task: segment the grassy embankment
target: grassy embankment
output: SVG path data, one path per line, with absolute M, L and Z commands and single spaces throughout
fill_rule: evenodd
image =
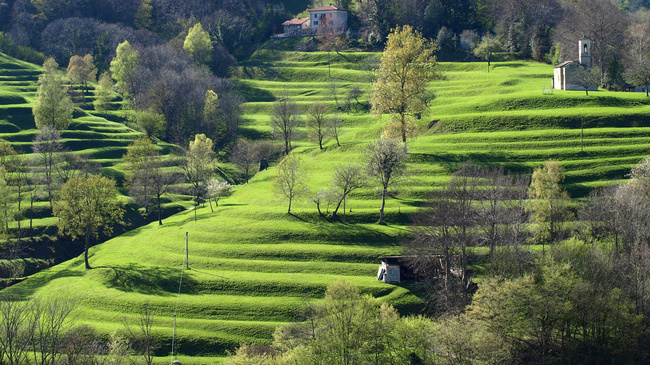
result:
M 125 113 L 120 111 L 121 101 L 116 93 L 107 113 L 99 113 L 93 110 L 92 103 L 94 97 L 92 91 L 86 97 L 84 102 L 78 89 L 77 106 L 73 114 L 73 120 L 67 130 L 61 132 L 61 141 L 65 149 L 72 151 L 89 160 L 100 165 L 102 174 L 115 178 L 122 194 L 126 194 L 128 188 L 125 184 L 125 167 L 121 159 L 128 145 L 143 134 L 123 124 Z M 41 67 L 12 58 L 0 53 L 0 138 L 9 141 L 14 149 L 25 158 L 28 163 L 35 160 L 32 154 L 33 141 L 38 131 L 35 127 L 32 108 L 38 86 L 37 81 L 41 71 Z M 28 245 L 25 254 L 29 259 L 25 261 L 27 274 L 63 257 L 71 257 L 69 252 L 78 253 L 81 245 L 75 244 L 75 249 L 69 249 L 66 242 L 59 242 L 53 238 L 56 233 L 56 218 L 52 217 L 45 187 L 42 182 L 42 174 L 30 174 L 29 179 L 37 185 L 35 192 L 36 197 L 34 205 L 30 206 L 30 191 L 23 196 L 22 207 L 23 218 L 20 223 L 23 231 L 21 237 L 32 236 L 26 240 Z M 128 206 L 125 225 L 116 230 L 121 231 L 144 223 L 134 206 Z M 164 155 L 180 150 L 175 146 L 160 142 L 157 147 Z M 10 225 L 15 232 L 18 222 L 14 221 Z M 187 197 L 178 196 L 182 200 Z
M 10 290 L 26 296 L 63 296 L 78 301 L 80 322 L 90 323 L 104 333 L 121 328 L 123 319 L 133 319 L 146 302 L 156 309 L 155 333 L 163 342 L 162 354 L 169 353 L 172 322 L 187 230 L 190 238 L 190 271 L 185 271 L 178 312 L 179 351 L 188 356 L 180 359 L 185 363 L 209 363 L 217 360 L 199 356 L 216 356 L 244 341 L 269 343 L 276 325 L 292 320 L 305 295 L 320 298 L 326 286 L 341 277 L 406 311 L 416 308 L 420 302 L 403 287 L 376 282 L 377 255 L 400 253 L 399 241 L 408 231 L 407 213 L 414 211 L 430 189 L 444 184 L 455 169 L 468 158 L 487 165 L 504 164 L 508 170 L 527 173 L 551 157 L 567 168 L 567 187 L 574 196 L 583 196 L 588 190 L 624 176 L 627 170 L 647 153 L 650 132 L 649 101 L 644 95 L 595 92 L 585 98 L 584 93 L 555 91 L 555 95 L 542 95 L 542 86 L 551 86 L 552 66 L 526 62 L 496 63 L 490 73 L 485 72 L 485 64 L 447 63 L 439 65 L 445 79 L 431 83 L 437 95 L 431 115 L 421 119 L 422 135 L 408 144 L 412 155 L 409 177 L 401 184 L 398 198 L 387 202 L 387 226 L 376 226 L 379 202 L 374 186 L 358 190 L 348 201 L 348 223 L 330 223 L 318 218 L 313 204 L 303 200 L 294 206 L 295 216 L 286 215 L 286 204 L 277 202 L 270 191 L 275 168 L 260 173 L 248 184 L 236 187 L 233 196 L 225 198 L 213 214 L 208 207 L 199 209 L 199 220 L 194 223 L 192 211 L 170 217 L 161 228 L 154 224 L 139 228 L 91 249 L 91 264 L 96 268 L 85 273 L 81 257 L 38 274 Z M 334 104 L 328 86 L 329 69 L 325 53 L 261 52 L 240 68 L 242 89 L 247 91 L 243 135 L 259 138 L 269 138 L 268 116 L 274 98 L 284 91 L 305 107 L 316 100 Z M 302 155 L 314 191 L 329 184 L 335 167 L 350 162 L 362 163 L 365 146 L 380 135 L 383 123 L 364 112 L 340 113 L 344 120 L 343 146 L 339 149 L 329 140 L 324 151 L 305 139 L 296 142 L 296 153 Z M 337 98 L 341 101 L 351 84 L 360 82 L 368 90 L 366 65 L 378 56 L 374 54 L 346 54 L 334 57 L 330 73 L 340 80 Z M 580 121 L 585 120 L 584 153 L 581 149 Z

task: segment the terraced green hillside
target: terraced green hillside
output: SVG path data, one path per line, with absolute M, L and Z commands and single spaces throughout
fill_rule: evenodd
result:
M 124 168 L 120 165 L 122 156 L 126 153 L 126 147 L 143 134 L 129 127 L 124 124 L 124 112 L 119 110 L 121 102 L 116 93 L 107 113 L 96 113 L 92 108 L 93 97 L 91 92 L 84 103 L 79 101 L 73 115 L 74 119 L 67 130 L 61 132 L 61 141 L 65 148 L 101 165 L 102 173 L 115 178 L 123 193 L 128 189 L 123 185 L 125 174 Z M 20 61 L 0 53 L 0 138 L 9 141 L 15 150 L 29 161 L 33 159 L 32 150 L 33 141 L 38 132 L 35 126 L 32 111 L 39 76 L 42 67 Z M 63 256 L 43 246 L 53 242 L 48 238 L 56 234 L 56 218 L 52 217 L 46 192 L 40 184 L 38 174 L 29 177 L 36 185 L 35 193 L 36 203 L 23 211 L 24 218 L 21 224 L 23 229 L 31 223 L 32 229 L 22 233 L 23 239 L 27 234 L 36 239 L 28 241 L 30 245 L 26 251 L 27 257 L 37 258 L 40 267 L 48 261 Z M 179 148 L 162 142 L 157 145 L 161 152 L 167 154 Z M 12 222 L 13 229 L 17 230 L 17 222 Z M 23 203 L 23 207 L 29 204 L 29 197 Z M 35 242 L 39 242 L 39 248 L 35 247 Z M 59 249 L 65 244 L 60 242 Z M 29 273 L 34 268 L 28 268 Z
M 285 204 L 276 200 L 270 191 L 275 168 L 257 174 L 248 184 L 237 186 L 232 196 L 223 200 L 213 214 L 207 206 L 198 210 L 199 221 L 193 222 L 193 212 L 185 212 L 168 219 L 163 227 L 149 224 L 91 249 L 91 271 L 84 271 L 81 257 L 51 268 L 9 289 L 23 295 L 74 298 L 79 304 L 79 321 L 92 324 L 103 333 L 121 329 L 123 318 L 134 319 L 146 302 L 156 309 L 155 333 L 163 344 L 159 355 L 167 355 L 171 349 L 172 317 L 178 304 L 177 331 L 182 362 L 212 364 L 219 355 L 245 341 L 269 343 L 276 325 L 296 319 L 296 311 L 306 295 L 319 299 L 327 285 L 342 277 L 405 312 L 415 310 L 421 302 L 404 287 L 376 282 L 377 256 L 400 253 L 399 240 L 408 233 L 408 213 L 414 211 L 430 189 L 442 185 L 459 165 L 469 159 L 488 165 L 502 164 L 512 171 L 527 173 L 550 157 L 558 160 L 568 171 L 567 185 L 574 196 L 582 196 L 590 189 L 620 177 L 648 151 L 650 126 L 648 99 L 644 95 L 595 92 L 586 98 L 582 92 L 559 92 L 543 96 L 542 86 L 551 87 L 552 66 L 526 62 L 497 63 L 488 74 L 483 63 L 442 63 L 439 68 L 445 78 L 431 84 L 437 95 L 431 114 L 421 120 L 421 135 L 409 143 L 411 156 L 409 177 L 401 183 L 398 198 L 387 202 L 387 226 L 375 226 L 380 202 L 373 185 L 359 190 L 348 200 L 347 223 L 330 223 L 318 217 L 314 204 L 302 200 L 287 216 Z M 286 92 L 304 107 L 315 101 L 325 101 L 334 107 L 329 74 L 340 80 L 336 93 L 340 103 L 354 83 L 369 91 L 368 65 L 379 59 L 377 54 L 357 53 L 334 56 L 330 66 L 327 54 L 262 51 L 239 69 L 241 88 L 248 95 L 241 134 L 254 138 L 270 138 L 269 112 L 276 97 Z M 362 163 L 365 146 L 381 134 L 383 122 L 365 111 L 339 112 L 345 123 L 341 149 L 329 140 L 324 151 L 305 139 L 298 141 L 294 153 L 302 155 L 314 191 L 329 184 L 335 167 L 350 162 Z M 184 258 L 185 232 L 189 232 L 189 270 L 184 271 L 180 297 L 176 297 Z M 579 126 L 583 119 L 585 126 L 583 151 Z M 361 100 L 367 102 L 368 91 Z

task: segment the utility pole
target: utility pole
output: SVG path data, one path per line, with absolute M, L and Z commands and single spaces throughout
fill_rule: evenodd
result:
M 584 118 L 582 118 L 581 121 L 581 153 L 584 152 L 583 146 L 584 134 Z

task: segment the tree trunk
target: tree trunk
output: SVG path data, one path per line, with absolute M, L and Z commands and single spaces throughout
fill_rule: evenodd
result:
M 378 224 L 383 225 L 385 225 L 384 219 L 384 215 L 385 201 L 387 193 L 387 188 L 384 188 L 382 192 L 382 202 L 380 210 L 380 217 L 378 223 Z
M 335 218 L 337 215 L 338 210 L 343 202 L 345 198 L 341 198 L 343 199 L 340 199 L 335 208 L 333 212 L 331 213 L 330 218 L 331 219 Z
M 159 226 L 163 225 L 161 218 L 161 198 L 159 195 L 157 198 L 157 205 Z
M 406 143 L 406 122 L 404 113 L 401 113 L 401 117 L 400 115 L 401 121 L 401 134 L 403 143 L 407 144 Z
M 90 231 L 90 227 L 86 227 L 85 242 L 84 258 L 85 262 L 85 269 L 88 270 L 92 269 L 90 265 L 89 264 L 88 257 L 89 245 Z
M 291 213 L 292 197 L 289 198 L 288 214 L 292 214 Z

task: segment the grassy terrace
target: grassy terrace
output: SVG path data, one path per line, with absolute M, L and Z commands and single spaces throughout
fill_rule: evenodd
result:
M 330 223 L 318 218 L 314 204 L 304 201 L 296 203 L 294 216 L 287 215 L 285 204 L 277 201 L 270 192 L 275 168 L 257 174 L 248 184 L 235 187 L 233 196 L 223 199 L 213 213 L 208 206 L 199 209 L 196 223 L 190 210 L 167 219 L 164 226 L 151 225 L 136 229 L 91 249 L 90 263 L 96 268 L 85 273 L 81 256 L 42 272 L 8 290 L 27 296 L 62 296 L 79 301 L 79 321 L 92 324 L 105 334 L 121 328 L 124 318 L 134 318 L 146 302 L 156 309 L 155 333 L 162 342 L 161 357 L 171 350 L 172 318 L 175 306 L 179 305 L 177 329 L 183 363 L 215 363 L 216 358 L 243 341 L 269 343 L 275 326 L 296 319 L 295 311 L 307 296 L 319 299 L 327 285 L 342 277 L 405 312 L 416 311 L 421 302 L 404 287 L 376 282 L 377 256 L 400 253 L 400 241 L 408 232 L 408 213 L 413 212 L 431 189 L 443 185 L 460 164 L 470 159 L 486 165 L 504 165 L 513 172 L 529 173 L 548 158 L 557 159 L 567 170 L 566 185 L 573 197 L 582 197 L 591 189 L 623 177 L 632 165 L 648 154 L 650 135 L 649 101 L 644 94 L 596 92 L 585 98 L 584 93 L 556 91 L 553 95 L 542 95 L 542 86 L 551 87 L 552 66 L 527 62 L 496 63 L 488 74 L 483 63 L 443 63 L 438 66 L 443 78 L 431 84 L 436 95 L 431 114 L 421 119 L 421 136 L 408 142 L 411 156 L 409 177 L 401 183 L 398 198 L 387 201 L 387 226 L 376 226 L 380 201 L 373 186 L 358 190 L 348 201 L 347 223 Z M 332 54 L 331 66 L 326 53 L 271 52 L 263 50 L 239 68 L 240 88 L 246 96 L 242 134 L 254 138 L 270 138 L 269 115 L 275 97 L 286 92 L 303 106 L 319 100 L 334 105 L 328 74 L 340 80 L 336 93 L 341 103 L 351 85 L 358 84 L 366 91 L 362 101 L 366 103 L 370 86 L 368 65 L 378 60 L 378 54 L 356 53 Z M 314 192 L 330 182 L 334 167 L 351 162 L 363 163 L 363 153 L 368 143 L 380 135 L 384 121 L 365 112 L 339 112 L 345 123 L 340 150 L 329 140 L 324 151 L 304 138 L 295 142 L 295 152 L 303 157 Z M 109 166 L 115 163 L 124 144 L 134 132 L 120 125 L 98 120 L 90 114 L 77 117 L 80 127 L 64 137 Z M 11 101 L 0 108 L 2 125 L 13 125 L 10 108 L 24 109 L 33 96 L 33 91 L 18 90 L 3 75 L 0 97 Z M 185 271 L 180 299 L 176 297 L 184 256 L 185 232 L 189 232 L 190 270 Z M 30 145 L 30 128 L 19 127 L 15 133 L 0 135 L 16 144 Z M 582 143 L 580 125 L 584 121 L 584 139 Z M 96 129 L 105 123 L 112 131 Z M 17 103 L 19 95 L 27 102 Z

